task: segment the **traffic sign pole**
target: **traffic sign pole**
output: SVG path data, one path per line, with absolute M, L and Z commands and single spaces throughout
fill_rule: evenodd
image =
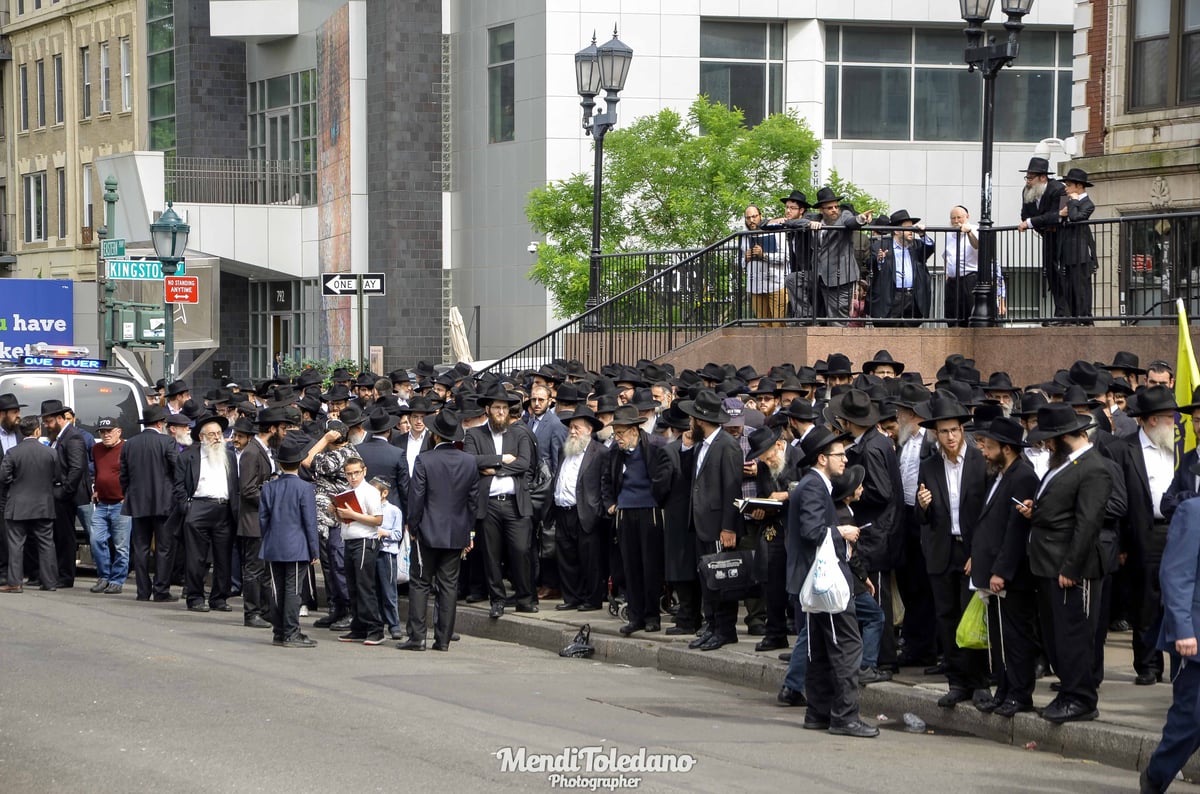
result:
M 363 290 L 363 281 L 361 277 L 356 278 L 357 288 L 358 341 L 358 364 L 360 371 L 362 367 L 364 359 L 364 346 L 365 330 L 363 304 L 364 299 Z

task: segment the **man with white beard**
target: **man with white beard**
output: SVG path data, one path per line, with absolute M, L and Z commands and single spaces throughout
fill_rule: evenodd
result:
M 1138 394 L 1136 413 L 1130 406 L 1130 413 L 1140 425 L 1139 432 L 1116 439 L 1102 450 L 1118 464 L 1123 473 L 1127 492 L 1127 509 L 1120 533 L 1131 587 L 1129 606 L 1132 618 L 1135 684 L 1152 685 L 1163 678 L 1163 656 L 1154 645 L 1156 637 L 1148 632 L 1157 625 L 1161 614 L 1161 592 L 1159 584 L 1159 567 L 1166 542 L 1169 521 L 1161 511 L 1162 498 L 1175 476 L 1174 446 L 1175 418 L 1179 409 L 1171 389 L 1165 386 L 1151 386 Z
M 237 462 L 233 451 L 228 448 L 223 435 L 228 423 L 225 417 L 210 415 L 198 419 L 194 431 L 194 443 L 180 454 L 175 481 L 175 501 L 181 511 L 185 553 L 185 595 L 188 611 L 233 611 L 226 601 L 229 597 L 233 541 L 237 520 L 239 486 Z M 213 564 L 212 588 L 206 600 L 204 585 L 206 566 L 210 553 Z
M 1017 230 L 1022 233 L 1031 228 L 1038 232 L 1042 239 L 1043 256 L 1042 260 L 1043 272 L 1054 300 L 1055 317 L 1068 317 L 1069 309 L 1066 299 L 1066 278 L 1059 275 L 1058 231 L 1062 222 L 1059 215 L 1060 201 L 1066 197 L 1065 188 L 1062 182 L 1049 179 L 1049 160 L 1041 157 L 1032 157 L 1025 173 L 1025 183 L 1022 193 L 1021 221 Z
M 181 453 L 192 445 L 194 441 L 191 429 L 191 421 L 183 414 L 168 415 L 166 422 L 166 433 L 176 444 L 176 451 Z
M 563 594 L 563 603 L 556 606 L 556 610 L 596 611 L 602 608 L 607 582 L 604 576 L 607 551 L 604 542 L 605 503 L 602 492 L 603 474 L 608 464 L 609 450 L 591 435 L 603 426 L 588 407 L 582 405 L 570 418 L 567 426 L 568 434 L 562 448 L 562 460 L 556 472 L 552 487 L 554 504 L 553 515 L 556 528 L 555 542 L 559 576 Z

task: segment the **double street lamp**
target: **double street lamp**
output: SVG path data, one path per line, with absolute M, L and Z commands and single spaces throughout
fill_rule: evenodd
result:
M 598 47 L 594 34 L 591 44 L 575 54 L 577 86 L 583 112 L 582 128 L 595 141 L 592 234 L 589 268 L 589 290 L 586 306 L 589 310 L 599 304 L 600 278 L 600 242 L 601 188 L 603 161 L 603 141 L 605 136 L 617 123 L 616 107 L 619 100 L 619 93 L 624 87 L 633 54 L 633 50 L 617 38 L 617 30 L 614 25 L 613 39 Z M 604 112 L 596 113 L 596 100 L 601 90 L 605 91 Z
M 173 209 L 173 202 L 168 202 L 168 207 L 150 227 L 153 246 L 164 276 L 168 277 L 176 275 L 179 262 L 183 260 L 189 234 L 190 228 Z M 164 282 L 164 379 L 169 384 L 173 379 L 174 347 L 174 334 L 173 323 L 174 305 L 166 300 L 166 286 Z
M 978 255 L 980 274 L 974 293 L 974 306 L 969 323 L 970 327 L 988 327 L 996 324 L 995 240 L 992 230 L 992 183 L 995 95 L 995 81 L 1002 68 L 1013 63 L 1019 52 L 1019 37 L 1024 25 L 1022 20 L 1030 11 L 1034 0 L 1002 0 L 1001 10 L 1008 16 L 1003 25 L 1008 34 L 1004 41 L 997 42 L 996 38 L 985 31 L 983 25 L 991 16 L 994 0 L 960 0 L 961 17 L 967 22 L 965 59 L 970 71 L 979 70 L 983 78 L 984 104 L 982 126 L 981 212 Z

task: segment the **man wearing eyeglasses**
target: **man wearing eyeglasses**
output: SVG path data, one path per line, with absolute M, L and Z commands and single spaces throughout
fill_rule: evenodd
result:
M 762 319 L 772 319 L 786 316 L 787 296 L 784 281 L 787 275 L 787 267 L 784 252 L 780 250 L 776 236 L 772 234 L 745 234 L 740 239 L 741 266 L 745 272 L 746 289 L 750 297 L 750 305 L 755 317 Z M 758 231 L 762 226 L 763 219 L 759 207 L 750 204 L 744 211 L 744 225 L 748 232 Z M 781 327 L 780 323 L 769 323 L 767 327 Z
M 185 554 L 185 582 L 184 593 L 188 610 L 196 612 L 233 611 L 227 600 L 230 592 L 232 552 L 240 492 L 236 456 L 225 442 L 224 432 L 228 424 L 226 417 L 211 415 L 199 418 L 192 432 L 197 442 L 180 454 L 175 481 L 175 502 L 181 512 Z M 212 587 L 206 601 L 204 583 L 208 558 L 212 556 Z

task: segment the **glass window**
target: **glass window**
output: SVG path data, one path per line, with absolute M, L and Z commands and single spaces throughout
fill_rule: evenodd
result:
M 19 98 L 20 106 L 19 110 L 20 122 L 20 131 L 26 131 L 29 129 L 29 114 L 28 110 L 29 100 L 28 70 L 27 65 L 23 64 L 19 68 Z
M 250 83 L 247 89 L 247 139 L 248 159 L 255 161 L 288 161 L 289 165 L 278 172 L 281 176 L 271 178 L 271 184 L 262 186 L 264 195 L 272 195 L 280 189 L 289 199 L 298 194 L 302 204 L 308 205 L 315 202 L 317 98 L 316 70 L 305 70 Z
M 36 70 L 37 92 L 36 96 L 37 106 L 37 127 L 46 127 L 46 89 L 44 61 L 39 59 L 36 63 Z
M 110 74 L 109 47 L 107 42 L 100 43 L 100 97 L 99 101 L 100 105 L 99 112 L 105 114 L 110 112 L 110 84 L 109 80 Z
M 784 42 L 782 23 L 750 23 L 701 20 L 701 35 L 700 92 L 714 102 L 742 111 L 745 124 L 751 126 L 761 123 L 769 114 L 783 112 L 784 72 L 783 68 Z
M 735 22 L 726 22 L 702 20 L 700 30 L 700 58 L 753 59 L 766 60 L 767 44 L 764 25 Z
M 150 149 L 158 151 L 174 151 L 176 139 L 175 118 L 170 118 L 151 121 L 149 126 Z
M 1200 0 L 1187 0 L 1184 9 L 1182 52 L 1180 67 L 1180 95 L 1183 102 L 1200 102 Z
M 147 24 L 148 52 L 158 52 L 172 49 L 174 45 L 174 31 L 173 18 L 156 20 Z
M 291 96 L 289 86 L 289 77 L 286 75 L 280 77 L 272 78 L 266 81 L 267 107 L 272 109 L 289 106 L 291 100 Z
M 1023 66 L 1054 66 L 1056 62 L 1055 50 L 1057 34 L 1050 32 L 1025 30 L 1021 36 L 1019 44 L 1019 53 L 1014 65 Z
M 488 30 L 488 81 L 489 143 L 514 141 L 515 133 L 515 27 L 510 24 Z
M 122 381 L 81 376 L 73 376 L 74 399 L 72 405 L 79 425 L 93 434 L 100 417 L 113 416 L 122 429 L 122 438 L 129 438 L 133 434 L 140 432 L 138 399 L 131 387 Z
M 981 75 L 977 72 L 968 72 L 964 69 L 918 69 L 916 70 L 914 112 L 914 139 L 926 141 L 971 141 L 980 140 L 982 129 Z
M 964 55 L 966 47 L 966 40 L 962 30 L 940 29 L 918 30 L 916 32 L 916 59 L 918 63 L 948 65 L 958 67 L 965 67 Z
M 1055 81 L 1053 72 L 1004 69 L 999 74 L 996 85 L 996 97 L 995 140 L 1000 141 L 1035 141 L 1054 136 L 1054 115 L 1051 111 L 1055 97 Z
M 56 178 L 58 222 L 58 238 L 63 241 L 67 236 L 67 194 L 65 169 L 59 167 L 56 171 Z
M 839 97 L 838 87 L 839 71 L 837 65 L 826 65 L 825 70 L 825 138 L 838 138 L 838 119 Z
M 80 51 L 81 98 L 81 117 L 86 119 L 91 117 L 91 84 L 90 61 L 90 49 L 84 46 Z
M 54 120 L 56 124 L 60 124 L 64 122 L 64 97 L 63 74 L 63 59 L 61 55 L 55 55 L 53 59 L 54 89 Z
M 175 106 L 175 86 L 174 83 L 149 89 L 149 112 L 152 117 L 168 116 L 173 115 Z
M 826 61 L 836 61 L 840 60 L 839 56 L 840 48 L 840 27 L 835 25 L 831 25 L 825 27 L 825 57 Z
M 47 217 L 46 176 L 45 172 L 26 175 L 23 179 L 24 195 L 24 225 L 26 242 L 45 242 L 47 230 Z
M 886 30 L 872 28 L 844 27 L 843 31 L 842 44 L 842 60 L 848 62 L 887 63 L 912 63 L 911 30 L 906 28 Z
M 149 76 L 148 81 L 151 86 L 174 81 L 174 73 L 173 52 L 168 51 L 149 56 L 148 61 Z
M 66 404 L 67 398 L 65 391 L 65 375 L 47 374 L 14 374 L 0 377 L 0 393 L 12 393 L 17 397 L 17 401 L 28 406 L 40 406 L 43 401 L 58 399 Z
M 121 111 L 130 111 L 132 106 L 132 87 L 130 42 L 129 38 L 123 38 L 119 41 L 120 49 L 121 91 Z
M 1133 0 L 1131 5 L 1130 68 L 1128 92 L 1130 110 L 1145 109 L 1200 102 L 1200 10 L 1200 0 Z
M 84 164 L 82 170 L 82 180 L 83 210 L 82 225 L 93 229 L 94 211 L 93 192 L 94 166 L 91 164 Z
M 841 117 L 841 137 L 845 139 L 890 140 L 906 140 L 910 139 L 909 120 L 911 69 L 884 67 L 847 66 L 842 68 Z

